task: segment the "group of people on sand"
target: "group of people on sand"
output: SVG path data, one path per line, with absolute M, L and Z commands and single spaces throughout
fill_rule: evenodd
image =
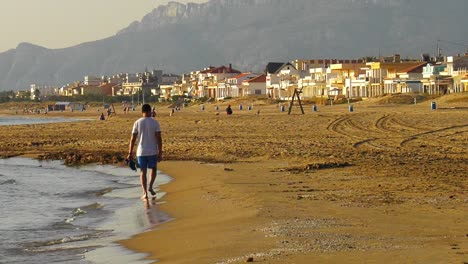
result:
M 130 113 L 131 108 L 130 107 L 129 105 L 125 104 L 123 106 L 123 110 L 124 114 L 126 114 Z

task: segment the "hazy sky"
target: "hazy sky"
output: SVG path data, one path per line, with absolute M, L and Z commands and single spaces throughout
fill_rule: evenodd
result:
M 139 20 L 145 15 L 161 4 L 166 4 L 169 0 L 0 0 L 0 7 L 2 11 L 0 17 L 0 52 L 16 47 L 20 42 L 27 42 L 48 48 L 62 48 L 72 46 L 84 42 L 96 40 L 111 36 L 134 21 Z M 198 3 L 208 0 L 180 0 L 181 3 L 193 2 Z

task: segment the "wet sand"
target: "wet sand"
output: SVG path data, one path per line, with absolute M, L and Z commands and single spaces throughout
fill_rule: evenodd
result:
M 172 216 L 175 220 L 121 243 L 128 248 L 151 255 L 150 259 L 166 263 L 242 263 L 252 256 L 255 262 L 272 263 L 422 263 L 468 263 L 468 197 L 467 192 L 468 150 L 468 94 L 460 94 L 437 99 L 438 111 L 431 111 L 429 101 L 416 105 L 382 103 L 376 99 L 354 104 L 354 113 L 349 113 L 347 105 L 319 106 L 317 114 L 306 104 L 306 115 L 300 115 L 297 107 L 291 116 L 280 112 L 278 106 L 261 101 L 243 102 L 244 107 L 252 102 L 255 109 L 240 111 L 234 107 L 234 116 L 214 115 L 214 105 L 206 105 L 204 112 L 197 106 L 187 108 L 171 117 L 168 109 L 159 109 L 158 114 L 163 130 L 165 160 L 159 168 L 176 180 L 162 189 L 168 193 L 161 208 Z M 122 164 L 130 135 L 131 126 L 139 113 L 120 114 L 103 122 L 97 120 L 99 116 L 96 110 L 82 113 L 50 113 L 51 116 L 95 117 L 96 121 L 74 123 L 0 127 L 0 146 L 3 157 L 20 155 L 51 159 L 63 159 L 70 164 L 97 162 Z

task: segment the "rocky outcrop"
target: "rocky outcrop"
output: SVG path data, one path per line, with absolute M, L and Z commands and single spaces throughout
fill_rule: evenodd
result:
M 159 69 L 169 72 L 180 73 L 195 70 L 209 65 L 232 64 L 237 70 L 262 71 L 269 61 L 287 61 L 299 58 L 356 58 L 386 54 L 400 53 L 404 57 L 417 57 L 424 52 L 434 53 L 438 38 L 444 54 L 464 53 L 466 47 L 448 44 L 450 40 L 459 40 L 468 34 L 468 28 L 461 21 L 468 6 L 467 0 L 451 0 L 450 5 L 438 0 L 298 0 L 291 1 L 277 0 L 212 0 L 202 4 L 182 4 L 173 2 L 157 7 L 140 21 L 135 22 L 112 37 L 63 49 L 52 50 L 28 44 L 20 44 L 17 48 L 0 54 L 0 90 L 25 89 L 32 83 L 58 86 L 82 79 L 84 75 L 110 75 L 123 72 L 136 72 L 146 69 Z

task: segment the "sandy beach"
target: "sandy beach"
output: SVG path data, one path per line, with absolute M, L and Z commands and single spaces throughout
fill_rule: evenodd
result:
M 318 112 L 313 112 L 310 104 L 305 105 L 305 116 L 295 106 L 292 115 L 279 111 L 279 105 L 260 100 L 233 101 L 217 104 L 223 110 L 229 102 L 234 108 L 234 115 L 228 116 L 222 111 L 216 116 L 213 104 L 206 104 L 203 112 L 200 106 L 188 107 L 170 117 L 168 108 L 158 108 L 158 118 L 163 130 L 164 160 L 160 165 L 161 170 L 176 180 L 160 188 L 167 193 L 160 208 L 175 219 L 150 231 L 120 242 L 131 250 L 149 254 L 149 259 L 163 263 L 244 263 L 250 258 L 259 263 L 468 263 L 468 93 L 445 96 L 437 99 L 438 110 L 432 111 L 428 100 L 413 106 L 412 99 L 397 96 L 369 100 L 353 104 L 354 112 L 348 112 L 348 105 L 318 106 Z M 126 115 L 117 109 L 117 115 L 105 121 L 98 121 L 98 110 L 94 108 L 84 112 L 49 113 L 48 116 L 88 118 L 93 120 L 84 122 L 10 126 L 0 126 L 1 157 L 25 156 L 43 159 L 60 159 L 71 165 L 86 163 L 123 164 L 133 122 L 141 115 L 137 112 Z M 15 114 L 5 107 L 0 114 Z M 246 105 L 253 105 L 253 111 L 246 110 Z M 239 103 L 244 105 L 243 112 L 238 109 Z

